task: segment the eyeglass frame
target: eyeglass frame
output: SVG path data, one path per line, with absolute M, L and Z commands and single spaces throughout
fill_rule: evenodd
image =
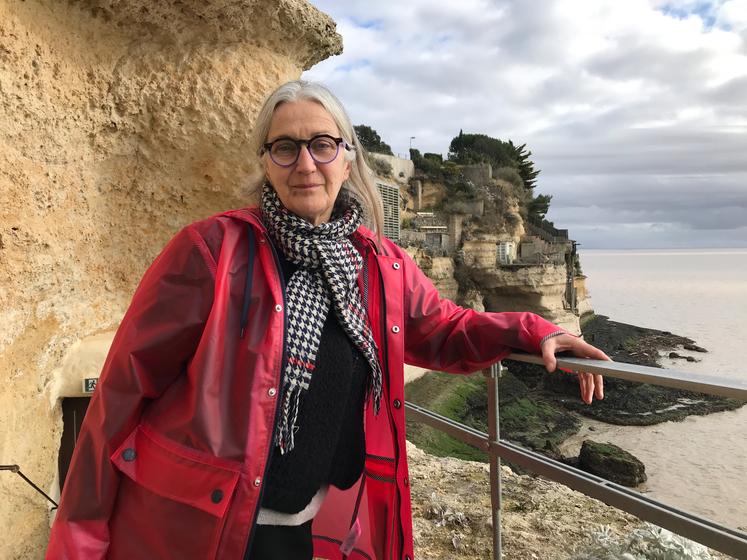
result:
M 267 153 L 274 164 L 283 168 L 287 168 L 291 167 L 297 163 L 301 153 L 302 145 L 305 145 L 308 152 L 313 161 L 317 164 L 324 165 L 331 163 L 339 156 L 340 149 L 340 145 L 343 144 L 345 150 L 351 151 L 356 148 L 350 145 L 341 137 L 336 138 L 328 134 L 318 134 L 308 139 L 295 139 L 287 137 L 281 137 L 271 142 L 263 143 L 260 155 Z M 278 163 L 273 157 L 272 152 L 272 146 L 278 141 L 288 141 L 296 144 L 297 150 L 296 157 L 291 163 L 285 164 Z M 310 148 L 311 143 L 315 140 L 321 138 L 326 138 L 334 141 L 337 148 L 335 154 L 330 160 L 322 162 L 316 159 Z

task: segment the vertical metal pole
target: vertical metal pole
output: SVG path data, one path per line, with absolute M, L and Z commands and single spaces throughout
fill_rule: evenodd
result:
M 502 559 L 501 536 L 501 462 L 496 451 L 489 449 L 490 465 L 491 504 L 493 527 L 493 559 L 498 560 Z M 488 415 L 489 441 L 498 442 L 500 437 L 499 424 L 499 395 L 498 380 L 504 369 L 501 362 L 494 364 L 485 372 L 488 383 Z

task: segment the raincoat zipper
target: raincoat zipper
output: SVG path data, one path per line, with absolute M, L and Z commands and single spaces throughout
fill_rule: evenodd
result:
M 266 478 L 269 472 L 274 448 L 274 444 L 281 408 L 279 404 L 283 395 L 280 387 L 277 387 L 277 397 L 275 401 L 275 411 L 273 427 L 265 469 L 262 478 L 262 482 L 251 528 L 245 551 L 250 549 L 256 531 L 258 514 L 260 510 L 263 496 L 264 495 Z M 288 319 L 286 309 L 286 286 L 284 277 L 281 271 L 280 261 L 277 252 L 268 235 L 265 232 L 264 236 L 271 249 L 276 267 L 276 271 L 280 283 L 283 302 L 283 335 L 282 354 L 279 379 L 282 386 L 283 374 L 287 360 L 286 349 L 286 337 L 288 329 L 287 323 Z
M 397 484 L 396 475 L 399 464 L 399 456 L 398 433 L 396 425 L 393 418 L 389 403 L 386 403 L 386 408 L 391 427 L 394 434 L 395 440 L 394 451 L 395 449 L 395 478 L 394 482 L 395 490 L 395 505 L 392 517 L 392 526 L 391 531 L 392 539 L 389 554 L 389 559 L 393 558 L 394 534 L 394 526 L 398 517 L 400 517 L 399 511 L 401 500 L 399 488 Z M 388 356 L 387 328 L 386 323 L 387 315 L 385 290 L 383 277 L 380 272 L 379 277 L 381 295 L 380 300 L 383 313 L 381 315 L 382 343 L 382 354 L 384 361 L 388 387 L 391 391 L 390 374 Z M 402 547 L 404 547 L 404 540 L 400 522 L 399 535 Z M 402 555 L 400 550 L 400 559 Z

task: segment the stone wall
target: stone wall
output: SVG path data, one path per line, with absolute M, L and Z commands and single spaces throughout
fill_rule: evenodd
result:
M 371 156 L 389 163 L 392 167 L 392 176 L 394 180 L 403 183 L 407 183 L 412 177 L 414 173 L 414 165 L 411 160 L 385 154 L 375 153 L 370 153 Z
M 57 495 L 57 456 L 62 428 L 60 397 L 80 395 L 80 378 L 98 371 L 103 354 L 142 273 L 166 241 L 183 225 L 221 210 L 247 205 L 246 183 L 256 170 L 247 152 L 247 139 L 258 107 L 269 91 L 342 48 L 333 20 L 302 0 L 183 0 L 179 2 L 92 0 L 80 3 L 0 0 L 0 325 L 0 426 L 0 464 L 19 464 L 24 473 L 51 495 Z M 0 476 L 0 558 L 40 558 L 48 536 L 48 503 L 17 476 L 7 471 Z
M 472 239 L 463 241 L 464 262 L 468 266 L 481 269 L 495 269 L 497 262 L 497 244 L 499 240 L 497 235 L 482 234 Z
M 479 163 L 481 164 L 465 165 L 462 169 L 462 173 L 466 180 L 471 181 L 475 186 L 489 185 L 492 179 L 492 167 L 490 163 Z

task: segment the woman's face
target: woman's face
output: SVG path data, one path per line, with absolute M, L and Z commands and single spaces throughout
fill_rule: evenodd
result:
M 286 208 L 315 225 L 329 221 L 335 201 L 343 183 L 348 177 L 350 172 L 350 163 L 344 159 L 344 147 L 340 146 L 337 157 L 329 163 L 321 164 L 314 162 L 305 144 L 301 148 L 297 162 L 289 167 L 282 167 L 274 163 L 267 152 L 263 156 L 266 176 Z M 275 109 L 266 141 L 271 142 L 279 138 L 308 139 L 320 134 L 327 134 L 335 138 L 341 137 L 340 131 L 331 115 L 318 103 L 308 100 L 282 103 Z

